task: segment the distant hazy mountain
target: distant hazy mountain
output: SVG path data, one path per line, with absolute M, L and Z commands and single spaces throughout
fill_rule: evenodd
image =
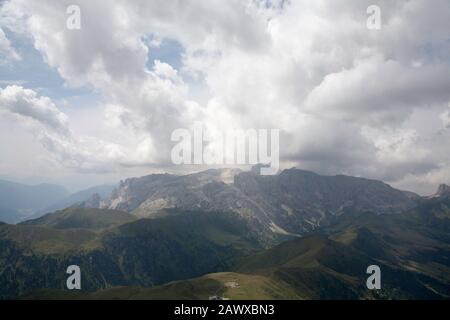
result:
M 52 212 L 70 207 L 74 205 L 81 205 L 85 202 L 97 197 L 98 199 L 110 197 L 109 196 L 115 187 L 112 185 L 99 185 L 83 190 L 70 194 L 63 198 L 53 202 L 48 206 L 39 210 L 34 214 L 27 219 L 34 219 L 38 218 L 47 213 Z M 100 205 L 96 202 L 96 208 Z M 94 206 L 95 203 L 91 205 Z
M 34 213 L 67 196 L 68 192 L 61 186 L 49 184 L 41 184 L 31 186 L 4 180 L 0 180 L 0 221 L 3 221 L 13 223 L 33 214 Z
M 0 222 L 13 223 L 15 223 L 21 219 L 21 215 L 19 211 L 17 209 L 13 209 L 0 204 Z
M 187 210 L 200 210 L 233 211 L 251 221 L 254 227 L 259 229 L 268 236 L 267 229 L 276 234 L 290 235 L 294 234 L 301 235 L 328 224 L 331 218 L 350 212 L 372 212 L 380 214 L 400 213 L 417 205 L 420 197 L 412 193 L 397 190 L 380 181 L 346 176 L 321 176 L 311 172 L 295 169 L 286 170 L 276 176 L 260 176 L 258 169 L 247 172 L 225 170 L 210 170 L 194 174 L 182 176 L 168 175 L 151 175 L 139 178 L 131 178 L 121 183 L 118 189 L 114 191 L 110 199 L 102 203 L 103 208 L 124 210 L 141 217 L 147 217 L 164 208 L 177 208 Z M 225 183 L 223 176 L 228 177 Z

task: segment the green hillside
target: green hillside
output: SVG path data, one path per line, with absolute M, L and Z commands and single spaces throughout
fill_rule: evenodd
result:
M 100 230 L 78 229 L 58 229 L 40 225 L 0 225 L 0 298 L 14 297 L 41 289 L 64 289 L 66 277 L 65 270 L 71 264 L 79 265 L 82 271 L 84 290 L 93 291 L 114 286 L 134 285 L 147 287 L 175 280 L 199 276 L 206 273 L 226 270 L 235 258 L 251 253 L 260 248 L 257 242 L 250 237 L 245 225 L 235 216 L 219 213 L 183 212 L 172 210 L 155 219 L 142 219 Z M 64 221 L 64 219 L 52 217 L 42 218 L 52 226 L 54 221 Z M 82 216 L 92 213 L 87 208 Z M 100 217 L 105 214 L 109 212 L 101 212 Z
M 25 294 L 24 298 L 70 299 L 207 299 L 212 297 L 228 299 L 448 299 L 450 295 L 450 198 L 429 199 L 405 214 L 378 215 L 367 212 L 341 215 L 333 224 L 314 233 L 282 243 L 269 249 L 262 249 L 244 221 L 228 213 L 167 210 L 154 215 L 152 219 L 142 219 L 100 230 L 76 229 L 58 229 L 40 226 L 22 225 L 18 226 L 0 225 L 0 263 L 2 275 L 7 275 L 9 280 L 0 284 L 5 296 Z M 64 292 L 64 274 L 58 275 L 66 264 L 73 262 L 80 265 L 84 273 L 84 292 Z M 369 265 L 378 265 L 381 269 L 381 290 L 368 290 L 366 286 L 366 270 Z M 40 278 L 52 279 L 43 283 Z M 21 292 L 13 291 L 17 287 L 22 288 Z
M 57 290 L 42 290 L 22 297 L 22 299 L 86 299 L 101 300 L 120 299 L 143 300 L 149 299 L 160 300 L 187 299 L 185 300 L 206 300 L 215 297 L 235 300 L 242 299 L 255 299 L 260 300 L 277 299 L 301 299 L 305 297 L 300 296 L 286 284 L 264 276 L 243 274 L 233 272 L 212 273 L 201 277 L 188 280 L 176 281 L 160 286 L 151 288 L 135 287 L 118 287 L 110 288 L 91 293 L 87 293 Z
M 445 199 L 427 201 L 415 209 L 405 214 L 379 216 L 369 213 L 347 215 L 331 228 L 322 230 L 322 234 L 313 234 L 284 243 L 267 250 L 240 259 L 231 270 L 235 272 L 209 274 L 198 278 L 170 283 L 152 288 L 121 287 L 104 290 L 88 295 L 77 296 L 92 299 L 206 299 L 213 296 L 229 299 L 443 299 L 450 298 L 450 256 L 449 225 L 450 199 Z M 370 290 L 366 289 L 367 267 L 374 264 L 381 267 L 382 290 Z M 54 291 L 52 296 L 59 296 Z
M 136 220 L 136 217 L 128 213 L 116 210 L 109 210 L 85 208 L 75 207 L 69 208 L 45 215 L 37 219 L 25 221 L 20 225 L 35 225 L 44 226 L 57 229 L 73 229 L 77 228 L 88 229 L 102 229 L 122 224 Z

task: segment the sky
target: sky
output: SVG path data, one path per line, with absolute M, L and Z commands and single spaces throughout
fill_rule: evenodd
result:
M 72 190 L 155 172 L 174 172 L 199 171 L 197 166 L 175 166 L 171 161 L 171 133 L 178 128 L 190 128 L 199 121 L 212 130 L 280 129 L 280 159 L 282 168 L 296 167 L 327 175 L 345 174 L 382 180 L 398 188 L 425 194 L 432 194 L 440 183 L 450 183 L 450 0 L 377 1 L 373 0 L 324 1 L 238 0 L 225 1 L 99 0 L 0 0 L 0 178 L 32 183 L 45 182 L 61 184 Z M 380 7 L 381 27 L 375 30 L 367 28 L 367 9 L 371 4 Z M 70 4 L 80 7 L 80 29 L 69 29 L 66 23 L 72 12 L 66 12 Z

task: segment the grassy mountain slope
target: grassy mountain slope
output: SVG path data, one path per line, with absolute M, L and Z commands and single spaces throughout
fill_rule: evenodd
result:
M 107 210 L 84 208 L 76 207 L 72 207 L 63 210 L 48 214 L 37 219 L 25 221 L 20 225 L 38 225 L 58 229 L 73 229 L 77 228 L 90 229 L 101 229 L 130 222 L 138 219 L 132 215 L 122 211 L 114 210 Z
M 82 271 L 83 289 L 90 291 L 116 286 L 132 285 L 141 286 L 151 286 L 174 280 L 196 277 L 206 273 L 220 271 L 228 268 L 233 259 L 245 255 L 258 249 L 258 243 L 252 239 L 246 225 L 231 215 L 220 213 L 182 212 L 175 210 L 167 211 L 152 219 L 142 219 L 98 230 L 82 229 L 67 229 L 68 221 L 73 222 L 70 210 L 45 217 L 39 221 L 44 225 L 0 225 L 0 297 L 6 298 L 28 293 L 42 288 L 61 289 L 65 288 L 66 275 L 65 270 L 71 264 L 79 265 Z M 78 217 L 93 214 L 99 217 L 102 222 L 111 211 L 90 211 L 90 209 L 79 209 L 74 216 Z M 73 225 L 79 227 L 81 222 L 76 221 Z M 62 219 L 68 215 L 68 220 Z
M 201 277 L 188 280 L 176 281 L 160 286 L 151 288 L 135 287 L 118 287 L 110 288 L 91 293 L 56 290 L 42 290 L 22 297 L 22 299 L 91 299 L 95 300 L 110 299 L 120 299 L 143 300 L 147 299 L 166 300 L 180 299 L 180 297 L 189 300 L 206 300 L 212 297 L 225 297 L 232 300 L 247 299 L 252 299 L 263 300 L 280 298 L 289 299 L 300 299 L 305 298 L 299 295 L 286 284 L 264 276 L 243 274 L 232 272 L 223 272 L 204 275 Z
M 313 234 L 283 243 L 270 249 L 240 259 L 233 268 L 234 272 L 210 274 L 198 278 L 170 283 L 152 288 L 121 287 L 101 291 L 88 295 L 78 294 L 78 298 L 101 299 L 115 298 L 128 299 L 205 299 L 213 295 L 231 299 L 443 299 L 450 298 L 450 198 L 440 198 L 427 201 L 411 211 L 400 215 L 350 214 L 345 215 L 331 228 L 323 229 L 321 234 Z M 381 268 L 381 290 L 368 290 L 366 286 L 366 267 L 376 264 Z M 59 296 L 54 291 L 50 296 Z
M 107 299 L 111 298 L 134 299 L 205 299 L 215 295 L 230 299 L 438 299 L 450 297 L 450 197 L 437 197 L 425 201 L 417 207 L 403 214 L 391 215 L 379 215 L 368 212 L 343 214 L 320 232 L 285 242 L 266 250 L 259 249 L 245 221 L 229 213 L 170 210 L 158 212 L 149 219 L 138 220 L 100 230 L 74 229 L 58 229 L 41 226 L 22 225 L 18 226 L 0 225 L 0 247 L 9 241 L 13 245 L 0 250 L 0 274 L 10 276 L 5 288 L 15 288 L 19 280 L 39 282 L 41 278 L 50 279 L 49 283 L 40 283 L 33 289 L 42 289 L 27 297 Z M 64 266 L 74 261 L 83 269 L 85 292 L 71 293 L 63 292 L 65 275 L 60 273 Z M 368 265 L 378 265 L 381 269 L 382 290 L 367 290 L 366 285 Z M 72 238 L 78 238 L 78 247 L 71 246 Z M 65 246 L 50 245 L 55 238 Z M 27 288 L 20 293 L 33 292 Z M 0 283 L 0 288 L 4 288 L 5 283 Z
M 394 298 L 403 299 L 412 298 L 423 299 L 446 298 L 450 296 L 450 198 L 431 200 L 404 214 L 379 216 L 372 214 L 346 215 L 331 229 L 326 231 L 328 235 L 313 235 L 284 243 L 278 246 L 243 260 L 236 270 L 240 272 L 263 275 L 286 282 L 298 292 L 313 299 L 326 298 Z M 382 273 L 382 290 L 370 291 L 365 288 L 366 268 L 372 264 L 380 265 Z

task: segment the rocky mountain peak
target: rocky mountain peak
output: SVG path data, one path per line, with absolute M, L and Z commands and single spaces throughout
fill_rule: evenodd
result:
M 100 195 L 98 194 L 100 193 L 94 193 L 92 196 L 85 201 L 81 203 L 80 207 L 87 208 L 99 208 L 102 200 Z
M 437 191 L 433 196 L 434 197 L 445 197 L 450 195 L 450 186 L 449 186 L 445 184 L 440 184 Z

